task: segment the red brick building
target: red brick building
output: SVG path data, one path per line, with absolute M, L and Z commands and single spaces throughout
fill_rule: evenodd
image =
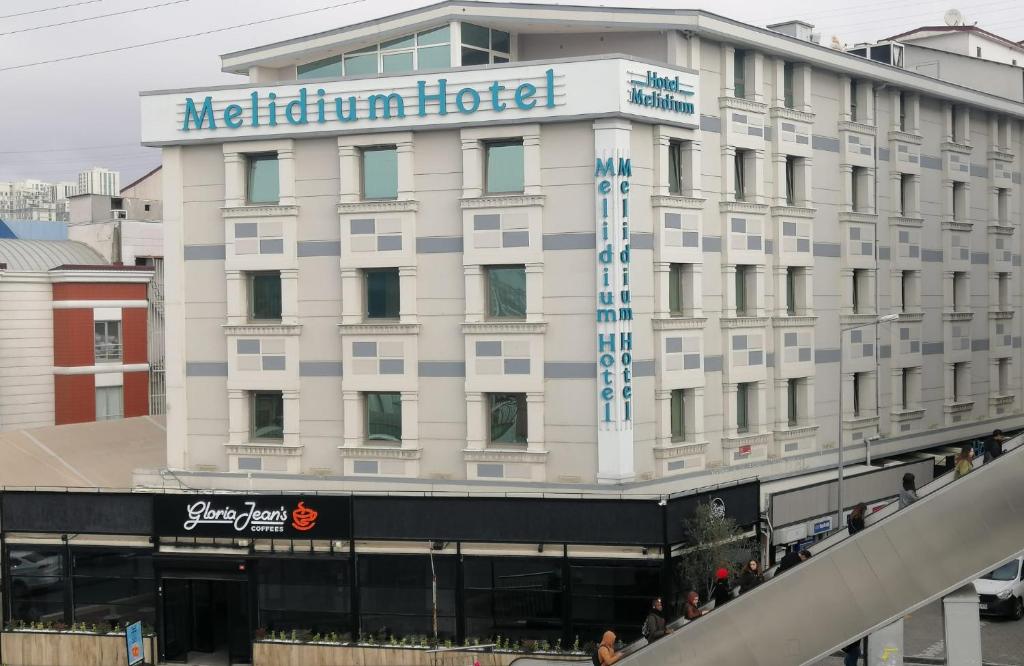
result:
M 0 270 L 0 322 L 0 347 L 0 358 L 6 358 L 0 373 L 0 393 L 0 429 L 96 421 L 149 414 L 149 373 L 147 319 L 147 287 L 153 273 L 150 267 L 111 266 L 86 245 L 70 241 L 0 240 L 0 262 L 8 265 Z

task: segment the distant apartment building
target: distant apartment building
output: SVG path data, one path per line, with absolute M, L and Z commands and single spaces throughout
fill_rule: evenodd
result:
M 87 245 L 72 241 L 0 239 L 0 430 L 113 419 L 149 414 L 148 309 L 147 289 L 154 269 L 111 265 Z
M 101 167 L 94 167 L 79 173 L 76 194 L 94 194 L 116 196 L 120 193 L 120 173 Z
M 67 197 L 77 189 L 75 183 L 51 183 L 33 179 L 11 182 L 0 182 L 0 219 L 51 221 L 67 220 Z

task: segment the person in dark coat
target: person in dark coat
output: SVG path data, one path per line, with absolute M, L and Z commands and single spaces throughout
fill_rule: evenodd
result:
M 990 439 L 986 445 L 984 460 L 986 464 L 1001 456 L 1003 452 L 1003 444 L 1007 439 L 999 428 L 994 430 Z
M 716 573 L 716 581 L 712 590 L 711 595 L 715 602 L 715 609 L 719 608 L 729 602 L 732 598 L 732 588 L 729 579 L 729 574 L 727 569 L 723 567 L 718 569 Z
M 866 525 L 865 520 L 865 515 L 868 507 L 863 502 L 856 505 L 847 518 L 847 523 L 848 531 L 851 536 L 864 529 Z
M 698 593 L 695 591 L 691 591 L 687 594 L 686 603 L 684 607 L 684 616 L 689 622 L 697 619 L 704 615 L 706 612 L 700 609 L 700 601 Z
M 660 597 L 653 600 L 644 624 L 642 633 L 650 644 L 668 634 L 672 631 L 666 627 L 666 621 L 663 612 L 663 605 Z
M 740 594 L 745 594 L 764 582 L 764 576 L 757 560 L 751 559 L 739 578 Z

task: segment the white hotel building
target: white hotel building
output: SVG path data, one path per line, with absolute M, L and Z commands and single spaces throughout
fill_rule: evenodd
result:
M 1024 425 L 1021 346 L 1021 103 L 699 11 L 551 6 L 452 0 L 402 14 L 222 56 L 222 69 L 249 79 L 231 86 L 142 93 L 142 143 L 163 148 L 169 469 L 195 487 L 346 489 L 519 489 L 672 492 L 755 476 L 775 478 L 834 467 L 840 439 L 848 461 L 896 455 Z

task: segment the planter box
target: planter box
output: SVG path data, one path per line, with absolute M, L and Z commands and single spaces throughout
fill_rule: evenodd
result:
M 482 666 L 510 666 L 514 660 L 527 656 L 537 660 L 565 660 L 567 656 L 512 653 L 497 653 L 481 651 L 468 651 L 430 652 L 426 649 L 381 647 L 333 646 L 288 643 L 258 642 L 253 644 L 253 666 L 470 666 L 476 657 Z
M 37 631 L 8 631 L 0 633 L 0 651 L 4 666 L 127 666 L 126 643 L 124 635 L 101 635 L 77 633 Z M 146 636 L 143 640 L 147 664 L 153 664 L 157 646 L 156 636 Z

